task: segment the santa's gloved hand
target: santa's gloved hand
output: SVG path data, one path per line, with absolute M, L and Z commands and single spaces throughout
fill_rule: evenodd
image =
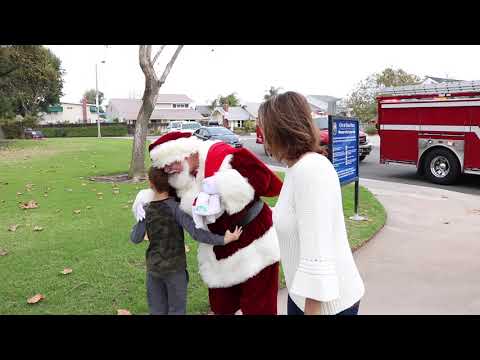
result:
M 144 206 L 153 200 L 154 192 L 150 189 L 146 189 L 139 191 L 134 202 L 132 206 L 132 211 L 134 216 L 137 221 L 142 221 L 145 217 L 145 211 Z
M 215 176 L 211 176 L 204 179 L 202 183 L 202 190 L 204 193 L 211 194 L 218 194 L 218 189 L 216 184 L 216 180 Z

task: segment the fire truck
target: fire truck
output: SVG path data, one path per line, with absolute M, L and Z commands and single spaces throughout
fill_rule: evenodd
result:
M 462 173 L 480 175 L 480 81 L 457 81 L 438 84 L 426 85 L 414 85 L 381 89 L 377 94 L 378 120 L 377 128 L 380 136 L 380 163 L 384 164 L 393 163 L 408 164 L 416 166 L 419 174 L 424 176 L 431 182 L 446 185 L 455 183 Z

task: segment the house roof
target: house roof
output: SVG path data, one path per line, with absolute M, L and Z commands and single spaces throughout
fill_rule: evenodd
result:
M 248 102 L 244 105 L 244 109 L 253 117 L 256 118 L 258 118 L 258 111 L 261 104 L 260 103 Z
M 157 101 L 157 103 L 193 103 L 194 101 L 186 95 L 182 94 L 158 94 Z
M 204 116 L 209 117 L 211 115 L 212 111 L 209 105 L 199 105 L 197 106 L 196 106 L 195 110 L 199 112 Z
M 150 120 L 201 120 L 205 118 L 196 110 L 187 108 L 181 108 L 179 109 L 155 109 L 152 114 Z M 131 99 L 111 99 L 109 103 L 109 110 L 114 109 L 116 113 L 118 113 L 120 117 L 130 120 L 136 120 L 139 111 L 143 100 Z
M 228 112 L 227 119 L 230 120 L 248 120 L 250 119 L 250 115 L 246 110 L 239 106 L 234 106 L 236 107 L 229 107 Z M 221 107 L 217 107 L 213 110 L 212 115 L 217 112 L 218 112 L 223 115 L 225 115 L 225 110 Z
M 327 95 L 307 95 L 307 99 L 310 101 L 315 102 L 313 103 L 320 101 L 320 102 L 331 103 L 331 102 L 335 103 L 340 100 L 342 99 L 340 98 L 339 98 Z
M 464 80 L 459 80 L 447 78 L 443 78 L 428 76 L 426 76 L 426 79 L 430 79 L 436 82 L 437 83 L 453 82 L 458 81 L 462 81 Z

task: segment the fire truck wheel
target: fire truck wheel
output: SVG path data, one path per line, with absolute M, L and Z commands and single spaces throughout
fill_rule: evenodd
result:
M 427 154 L 423 162 L 424 172 L 426 178 L 431 182 L 444 185 L 449 185 L 454 183 L 458 178 L 460 174 L 460 165 L 458 160 L 450 150 L 438 148 L 433 150 Z

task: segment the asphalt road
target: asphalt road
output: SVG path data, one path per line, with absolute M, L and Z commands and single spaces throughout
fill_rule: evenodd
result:
M 383 165 L 379 163 L 379 146 L 375 144 L 372 152 L 365 160 L 360 163 L 360 177 L 362 178 L 409 184 L 413 185 L 437 188 L 469 194 L 480 195 L 480 176 L 474 175 L 463 175 L 459 182 L 455 185 L 445 186 L 434 184 L 427 181 L 420 177 L 416 173 L 416 168 L 412 166 L 395 164 Z M 253 152 L 261 159 L 269 165 L 283 166 L 279 163 L 264 154 L 263 145 L 256 144 L 255 137 L 249 137 L 242 137 L 242 141 L 243 145 Z

